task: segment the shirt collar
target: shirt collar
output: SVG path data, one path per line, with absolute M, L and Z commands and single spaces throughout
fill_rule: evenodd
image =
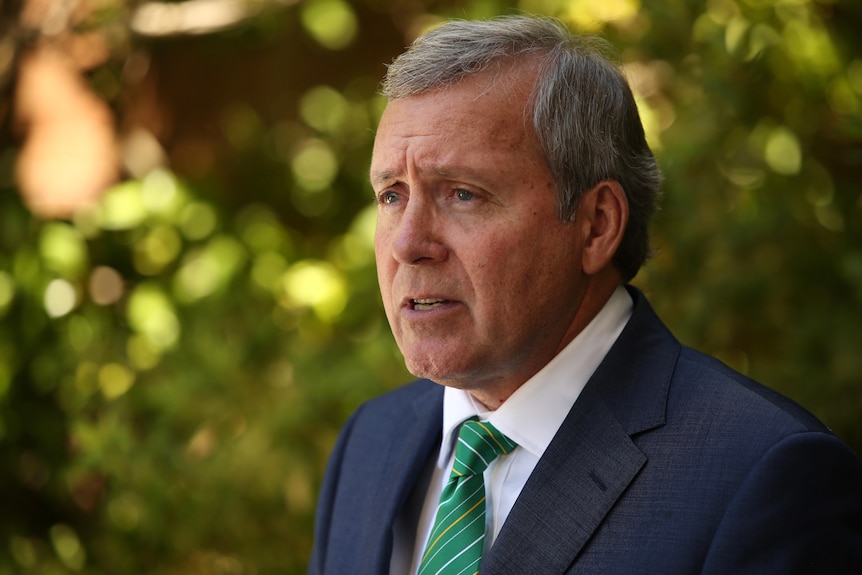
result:
M 632 314 L 633 300 L 623 286 L 619 286 L 593 320 L 554 358 L 516 391 L 495 411 L 488 410 L 466 391 L 450 387 L 445 387 L 443 411 L 443 440 L 437 464 L 441 469 L 448 465 L 460 425 L 467 418 L 475 416 L 491 422 L 496 428 L 526 450 L 541 457 L 592 375 L 622 331 Z

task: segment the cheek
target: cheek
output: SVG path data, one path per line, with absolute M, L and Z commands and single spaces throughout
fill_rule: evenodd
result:
M 380 222 L 380 217 L 378 214 L 378 221 L 375 230 L 373 241 L 373 246 L 378 269 L 381 269 L 387 261 L 387 257 L 390 253 L 389 247 L 391 246 L 390 231 Z
M 499 301 L 518 297 L 530 283 L 530 278 L 542 257 L 541 252 L 532 240 L 524 236 L 521 230 L 506 227 L 497 233 L 485 237 L 481 245 L 475 244 L 468 250 L 469 260 L 465 262 L 465 268 L 473 270 L 474 281 L 484 293 L 484 297 Z
M 497 238 L 480 268 L 488 279 L 492 278 L 499 295 L 522 300 L 520 305 L 534 307 L 541 300 L 550 297 L 558 297 L 567 284 L 573 282 L 577 261 L 577 244 L 569 229 L 550 224 L 544 218 L 541 223 L 531 222 L 533 228 L 512 230 Z
M 380 245 L 375 240 L 375 252 L 376 270 L 379 289 L 383 298 L 383 302 L 388 314 L 389 300 L 389 295 L 391 292 L 391 285 L 394 277 L 393 268 L 393 263 L 390 257 L 387 257 L 385 250 L 381 249 Z

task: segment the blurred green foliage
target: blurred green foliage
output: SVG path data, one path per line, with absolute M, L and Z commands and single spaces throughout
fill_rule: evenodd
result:
M 145 52 L 162 75 L 158 105 L 172 112 L 174 130 L 162 139 L 173 169 L 153 168 L 112 188 L 98 205 L 66 221 L 43 221 L 29 213 L 16 193 L 13 174 L 17 143 L 6 133 L 0 164 L 0 574 L 303 573 L 309 551 L 315 498 L 329 450 L 342 422 L 361 401 L 408 380 L 379 305 L 371 244 L 375 214 L 365 177 L 381 101 L 374 91 L 384 66 L 418 31 L 445 17 L 485 17 L 517 10 L 562 17 L 575 29 L 600 32 L 618 46 L 638 95 L 647 129 L 666 177 L 664 204 L 655 227 L 656 256 L 636 280 L 680 338 L 800 401 L 862 453 L 862 170 L 862 8 L 851 0 L 674 0 L 658 2 L 631 0 L 474 0 L 408 5 L 392 0 L 310 0 L 293 5 L 259 1 L 254 12 L 233 28 L 203 36 L 131 36 L 136 55 Z M 122 119 L 131 117 L 136 86 L 121 73 L 134 53 L 126 50 L 88 77 Z M 101 15 L 100 26 L 115 28 L 127 20 L 122 10 Z

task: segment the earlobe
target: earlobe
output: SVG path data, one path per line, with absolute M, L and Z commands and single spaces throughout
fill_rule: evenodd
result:
M 587 191 L 581 201 L 587 226 L 588 234 L 584 247 L 583 258 L 583 271 L 591 276 L 609 266 L 622 240 L 627 225 L 629 214 L 629 205 L 622 186 L 616 180 L 603 180 Z

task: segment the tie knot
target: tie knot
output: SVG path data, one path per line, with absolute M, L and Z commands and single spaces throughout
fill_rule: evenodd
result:
M 488 422 L 480 422 L 474 417 L 464 422 L 459 433 L 455 451 L 455 460 L 452 470 L 452 477 L 459 477 L 465 475 L 477 475 L 483 473 L 488 466 L 497 456 L 511 452 L 517 445 Z

